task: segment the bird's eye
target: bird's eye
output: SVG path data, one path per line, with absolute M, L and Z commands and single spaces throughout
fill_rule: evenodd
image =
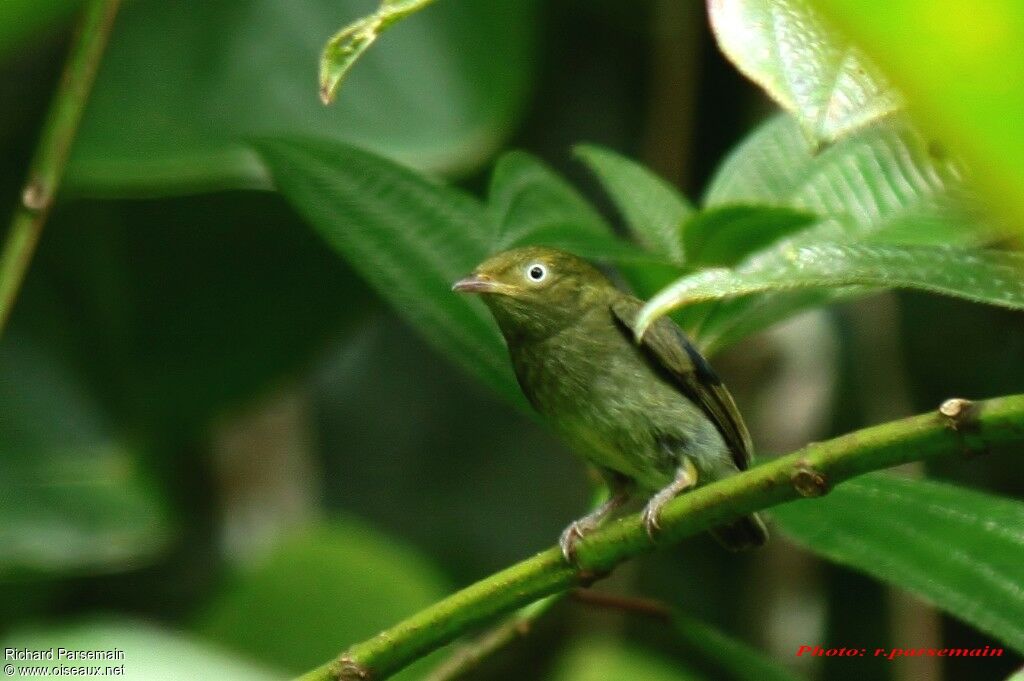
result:
M 534 263 L 527 267 L 527 275 L 530 280 L 534 282 L 541 282 L 547 277 L 547 269 L 542 264 Z

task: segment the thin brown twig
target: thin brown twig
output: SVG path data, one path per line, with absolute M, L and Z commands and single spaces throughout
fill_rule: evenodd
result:
M 587 605 L 639 615 L 667 623 L 671 622 L 674 616 L 674 610 L 667 605 L 654 599 L 621 595 L 587 589 L 575 589 L 570 593 L 573 600 Z

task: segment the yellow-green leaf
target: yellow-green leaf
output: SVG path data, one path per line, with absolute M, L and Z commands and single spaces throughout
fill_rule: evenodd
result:
M 324 104 L 329 104 L 334 98 L 344 78 L 357 60 L 382 33 L 393 24 L 431 4 L 435 0 L 383 0 L 375 12 L 354 21 L 340 30 L 325 44 L 320 63 L 320 97 Z
M 967 159 L 993 202 L 1006 210 L 1019 228 L 1024 224 L 1024 138 L 1020 131 L 1020 122 L 1024 117 L 1024 61 L 1021 57 L 1021 46 L 1024 42 L 1024 4 L 1016 0 L 988 0 L 970 3 L 954 0 L 820 0 L 817 6 L 841 27 L 863 44 L 904 89 L 922 125 L 941 136 L 944 143 Z
M 709 0 L 709 13 L 713 30 L 721 48 L 738 69 L 758 84 L 785 109 L 798 117 L 805 134 L 818 145 L 829 142 L 897 110 L 901 105 L 901 98 L 882 74 L 861 51 L 823 22 L 806 0 Z

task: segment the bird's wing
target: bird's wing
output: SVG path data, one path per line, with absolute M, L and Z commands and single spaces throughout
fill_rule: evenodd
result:
M 702 409 L 717 427 L 731 452 L 734 462 L 741 471 L 748 468 L 752 452 L 751 438 L 732 396 L 707 361 L 693 345 L 679 327 L 669 319 L 662 317 L 653 323 L 644 334 L 641 346 L 649 358 L 662 373 L 667 373 L 686 395 Z M 635 320 L 643 304 L 635 298 L 624 295 L 611 304 L 612 311 L 632 341 Z

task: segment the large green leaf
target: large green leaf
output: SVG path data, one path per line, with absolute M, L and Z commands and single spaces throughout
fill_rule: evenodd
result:
M 678 663 L 642 649 L 628 646 L 614 640 L 594 638 L 580 642 L 566 652 L 557 664 L 549 681 L 635 681 L 639 679 L 646 681 L 697 681 L 703 677 Z
M 627 226 L 638 243 L 667 260 L 681 265 L 685 259 L 681 235 L 682 224 L 693 214 L 694 209 L 679 192 L 663 179 L 641 165 L 610 150 L 592 145 L 582 145 L 575 148 L 576 154 L 596 176 L 622 215 Z
M 468 273 L 489 254 L 490 233 L 486 211 L 478 201 L 454 189 L 439 186 L 406 169 L 371 154 L 336 144 L 282 138 L 261 140 L 257 144 L 281 191 L 327 241 L 388 301 L 404 314 L 429 340 L 514 403 L 523 404 L 498 333 L 483 304 L 452 292 L 451 283 Z
M 666 288 L 647 303 L 638 320 L 638 330 L 643 330 L 655 319 L 678 307 L 723 298 L 804 288 L 833 289 L 852 286 L 883 288 L 912 288 L 1015 309 L 1024 309 L 1024 253 L 955 249 L 939 246 L 822 244 L 813 246 L 796 247 L 751 260 L 748 264 L 732 270 L 721 268 L 706 270 L 682 279 Z
M 258 661 L 296 673 L 317 666 L 347 646 L 371 636 L 388 625 L 427 606 L 444 596 L 449 588 L 436 569 L 414 551 L 394 539 L 379 534 L 353 520 L 336 521 L 286 539 L 253 568 L 236 575 L 199 621 L 199 630 L 211 640 Z
M 363 58 L 347 84 L 346 96 L 336 107 L 322 107 L 317 95 L 314 68 L 325 33 L 345 18 L 357 17 L 367 8 L 357 0 L 314 0 L 297 4 L 264 0 L 170 3 L 159 0 L 137 0 L 125 4 L 103 63 L 68 167 L 67 186 L 80 192 L 113 194 L 203 191 L 220 187 L 268 187 L 267 173 L 245 139 L 254 135 L 309 135 L 330 142 L 350 141 L 424 170 L 459 172 L 481 163 L 507 133 L 523 102 L 530 70 L 526 65 L 534 24 L 534 2 L 518 0 L 468 0 L 442 4 L 406 22 Z
M 153 556 L 169 537 L 164 508 L 153 487 L 139 469 L 138 453 L 125 441 L 114 435 L 99 409 L 64 362 L 41 351 L 10 332 L 0 346 L 0 474 L 5 490 L 0 496 L 0 579 L 123 569 Z
M 801 134 L 795 119 L 781 114 L 764 123 L 731 153 L 716 173 L 705 194 L 704 205 L 710 207 L 739 203 L 776 205 L 805 211 L 821 217 L 843 218 L 840 226 L 855 238 L 881 230 L 897 219 L 911 215 L 932 214 L 958 206 L 965 197 L 961 168 L 953 161 L 936 153 L 905 119 L 899 118 L 878 123 L 817 152 Z
M 770 217 L 773 210 L 779 209 L 817 216 L 817 221 L 760 251 L 745 250 L 745 256 L 767 262 L 772 258 L 784 263 L 788 252 L 796 246 L 865 241 L 973 246 L 991 239 L 995 231 L 974 210 L 958 164 L 939 154 L 902 118 L 891 119 L 860 130 L 820 151 L 815 150 L 791 117 L 783 115 L 767 121 L 733 152 L 719 168 L 705 195 L 705 208 L 693 222 L 729 215 L 739 205 L 762 206 L 769 229 L 786 227 Z M 842 288 L 829 291 L 784 291 L 763 294 L 757 298 L 726 301 L 685 311 L 683 322 L 699 330 L 699 341 L 710 351 L 717 350 L 801 310 L 861 293 L 859 289 Z M 751 235 L 750 242 L 757 242 L 759 235 Z M 739 234 L 734 241 L 746 242 Z
M 564 249 L 586 258 L 624 262 L 655 263 L 665 261 L 665 257 L 645 251 L 636 245 L 618 238 L 604 219 L 567 181 L 533 156 L 521 151 L 505 153 L 497 162 L 492 175 L 488 200 L 488 211 L 494 232 L 491 250 L 496 251 L 529 244 L 549 246 Z
M 997 497 L 940 483 L 877 473 L 846 482 L 821 499 L 803 500 L 781 506 L 771 512 L 785 533 L 813 551 L 908 590 L 1024 653 L 1024 503 Z
M 75 651 L 120 651 L 124 658 L 112 660 L 74 660 L 62 659 L 16 662 L 20 667 L 122 667 L 122 672 L 105 675 L 136 681 L 153 681 L 181 679 L 216 679 L 220 681 L 283 681 L 288 678 L 285 674 L 271 671 L 177 632 L 171 632 L 145 622 L 123 619 L 103 619 L 56 627 L 23 629 L 12 632 L 2 641 L 4 647 L 42 651 L 60 648 Z M 67 679 L 67 672 L 50 674 L 39 678 Z
M 809 139 L 818 147 L 900 108 L 901 99 L 885 78 L 863 53 L 823 23 L 807 0 L 708 0 L 712 28 L 720 47 L 738 69 L 757 83 L 784 108 L 796 115 Z
M 492 173 L 488 202 L 488 210 L 496 233 L 492 240 L 497 251 L 526 242 L 535 234 L 558 229 L 574 232 L 586 237 L 602 238 L 611 234 L 610 228 L 601 216 L 569 183 L 547 166 L 531 155 L 521 151 L 512 151 L 499 158 Z
M 1024 43 L 1024 5 L 1016 0 L 990 0 L 966 5 L 956 0 L 822 0 L 817 5 L 841 27 L 861 41 L 906 91 L 920 115 L 921 124 L 940 134 L 953 148 L 966 156 L 989 192 L 992 202 L 1007 209 L 1015 218 L 1014 223 L 1019 230 L 1024 212 L 1024 137 L 1020 132 L 1019 122 L 1024 116 L 1024 91 L 1016 85 L 1024 80 L 1024 60 L 1020 60 L 1020 45 Z

